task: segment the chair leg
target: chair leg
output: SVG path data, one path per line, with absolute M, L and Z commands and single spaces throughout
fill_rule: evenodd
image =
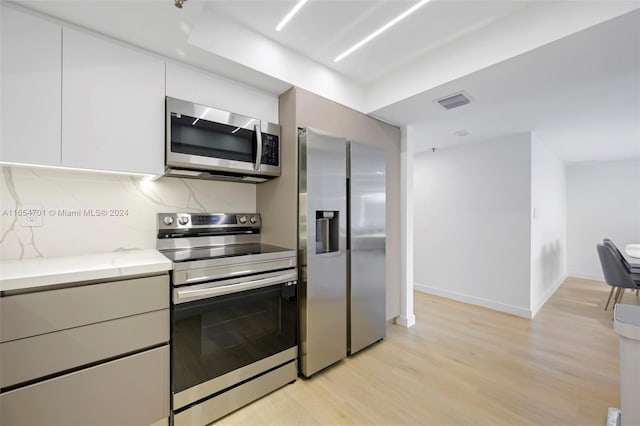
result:
M 616 290 L 616 292 L 614 296 L 613 301 L 614 306 L 618 303 L 620 295 L 622 289 L 621 287 L 617 287 Z
M 606 311 L 608 307 L 614 292 L 616 288 L 612 286 L 604 310 Z
M 624 288 L 620 288 L 620 291 L 619 296 L 616 303 L 620 303 L 622 300 L 624 293 L 626 289 Z

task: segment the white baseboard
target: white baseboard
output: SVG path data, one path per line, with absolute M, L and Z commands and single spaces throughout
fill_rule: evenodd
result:
M 549 289 L 547 289 L 540 299 L 536 302 L 531 305 L 533 306 L 532 313 L 532 318 L 533 318 L 560 286 L 568 276 L 567 274 L 563 274 Z
M 415 315 L 405 316 L 400 315 L 395 318 L 394 322 L 399 325 L 408 328 L 412 326 L 416 323 Z
M 602 281 L 604 282 L 604 276 L 601 274 L 586 273 L 576 272 L 569 272 L 568 275 L 570 277 L 589 280 Z
M 473 296 L 433 287 L 422 284 L 414 283 L 414 289 L 418 291 L 443 297 L 488 308 L 526 318 L 532 318 L 532 310 L 524 308 Z

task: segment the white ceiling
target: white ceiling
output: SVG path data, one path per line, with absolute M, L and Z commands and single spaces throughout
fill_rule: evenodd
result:
M 334 58 L 415 4 L 417 0 L 379 0 L 309 1 L 279 33 L 275 29 L 277 24 L 298 1 L 238 1 L 211 1 L 206 5 L 210 10 L 228 17 L 236 22 L 326 66 L 348 77 L 358 84 L 366 85 L 415 59 L 431 49 L 484 27 L 526 6 L 531 0 L 493 1 L 475 0 L 431 1 L 371 42 L 337 63 Z
M 569 162 L 640 157 L 640 10 L 590 28 L 565 38 L 376 111 L 372 115 L 394 122 L 410 123 L 418 143 L 417 149 L 443 148 L 464 143 L 479 142 L 513 133 L 533 132 L 563 160 Z M 470 104 L 448 111 L 432 101 L 464 89 L 475 100 Z M 462 130 L 470 131 L 468 136 L 457 136 L 453 133 Z
M 135 45 L 164 56 L 237 80 L 278 95 L 294 84 L 391 122 L 409 125 L 418 137 L 420 149 L 480 141 L 509 133 L 533 131 L 566 161 L 627 157 L 638 154 L 638 103 L 638 19 L 638 12 L 630 18 L 563 39 L 567 35 L 640 7 L 636 0 L 595 0 L 587 2 L 576 0 L 434 0 L 356 52 L 336 64 L 332 61 L 338 54 L 414 4 L 418 0 L 310 0 L 280 33 L 274 28 L 297 0 L 188 0 L 180 11 L 171 0 L 16 0 L 20 5 Z M 463 88 L 477 100 L 474 104 L 447 112 L 434 105 L 431 100 Z M 263 68 L 248 45 L 243 57 L 238 48 L 253 43 L 266 47 L 288 72 L 278 71 L 276 63 Z M 451 136 L 455 130 L 469 130 L 471 134 L 464 138 Z M 216 37 L 216 44 L 206 37 Z M 523 52 L 530 52 L 505 61 Z
M 221 56 L 212 54 L 189 44 L 188 39 L 205 6 L 206 0 L 188 0 L 183 9 L 177 9 L 172 0 L 19 0 L 11 2 L 28 8 L 134 45 L 177 61 L 186 63 L 262 89 L 269 92 L 279 94 L 291 87 L 289 83 L 281 81 L 227 59 Z

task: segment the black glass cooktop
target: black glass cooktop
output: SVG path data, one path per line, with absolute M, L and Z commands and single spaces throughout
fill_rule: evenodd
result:
M 239 244 L 220 246 L 207 247 L 166 251 L 162 251 L 163 255 L 175 263 L 211 259 L 249 255 L 254 255 L 274 253 L 290 251 L 295 251 L 292 249 L 257 243 L 247 243 L 243 244 Z

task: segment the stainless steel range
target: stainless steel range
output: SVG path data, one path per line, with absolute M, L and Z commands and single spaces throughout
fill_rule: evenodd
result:
M 297 333 L 298 301 L 296 251 L 260 243 L 261 220 L 259 214 L 160 213 L 158 217 L 157 249 L 173 262 L 172 285 L 171 376 L 173 421 L 175 425 L 205 425 L 254 400 L 296 379 L 297 373 Z

